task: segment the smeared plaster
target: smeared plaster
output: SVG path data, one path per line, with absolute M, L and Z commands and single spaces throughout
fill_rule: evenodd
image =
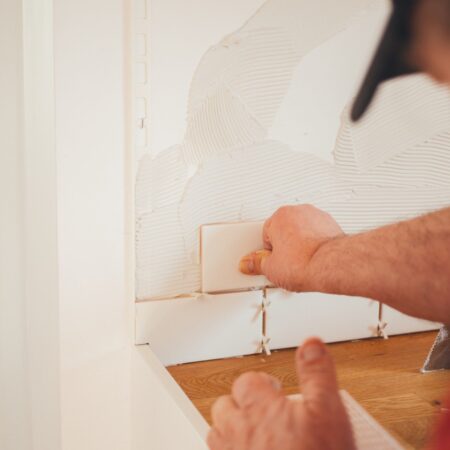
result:
M 156 158 L 152 158 L 151 155 L 145 155 L 141 160 L 138 169 L 136 181 L 137 188 L 135 206 L 138 217 L 142 214 L 148 212 L 164 207 L 178 204 L 180 200 L 189 175 L 189 167 L 185 164 L 183 160 L 180 146 L 174 146 L 159 154 Z
M 450 94 L 423 76 L 416 76 L 388 83 L 381 89 L 369 114 L 359 125 L 352 124 L 345 109 L 331 164 L 301 148 L 293 149 L 281 142 L 266 137 L 288 90 L 295 70 L 304 55 L 346 27 L 375 4 L 369 1 L 345 0 L 336 6 L 303 0 L 269 0 L 241 29 L 225 38 L 205 54 L 193 78 L 188 108 L 187 129 L 182 143 L 159 154 L 156 158 L 146 157 L 141 161 L 136 184 L 137 233 L 136 240 L 137 268 L 137 295 L 139 300 L 195 293 L 200 289 L 200 268 L 198 258 L 198 229 L 204 223 L 263 220 L 283 204 L 312 203 L 334 215 L 346 232 L 358 232 L 445 206 L 450 203 Z
M 295 69 L 303 56 L 348 26 L 367 8 L 373 8 L 375 2 L 368 0 L 345 0 L 338 9 L 331 0 L 312 2 L 305 0 L 269 0 L 260 9 L 242 28 L 229 35 L 206 52 L 199 65 L 192 81 L 189 98 L 186 134 L 182 145 L 185 162 L 198 163 L 208 156 L 241 145 L 257 142 L 266 137 L 290 85 Z
M 450 99 L 448 88 L 444 86 L 438 86 L 421 76 L 410 76 L 399 82 L 387 83 L 381 87 L 379 95 L 381 101 L 375 102 L 371 109 L 369 118 L 351 126 L 354 156 L 360 170 L 369 171 L 389 160 L 429 138 L 449 129 Z

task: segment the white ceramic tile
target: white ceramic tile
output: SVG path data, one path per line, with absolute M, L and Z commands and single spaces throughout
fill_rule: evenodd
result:
M 204 296 L 198 299 L 188 298 L 142 302 L 136 304 L 136 344 L 143 344 L 149 343 L 152 350 L 160 359 L 164 365 L 168 365 L 236 356 L 256 353 L 261 342 L 262 316 L 259 312 L 262 301 L 262 291 L 213 295 Z
M 247 254 L 263 248 L 262 232 L 263 222 L 248 222 L 244 223 L 205 225 L 201 227 L 201 253 L 202 275 L 202 292 L 213 292 L 244 289 L 248 288 L 263 287 L 270 284 L 264 276 L 250 276 L 242 274 L 239 270 L 240 259 Z
M 269 345 L 271 349 L 296 347 L 305 339 L 311 336 L 318 336 L 325 342 L 333 342 L 351 340 L 371 337 L 378 322 L 378 303 L 367 299 L 342 296 L 336 296 L 318 293 L 311 293 L 295 294 L 276 289 L 268 289 L 269 306 L 267 312 L 267 335 L 270 339 Z
M 386 323 L 385 331 L 388 336 L 393 335 L 403 334 L 433 330 L 440 328 L 441 325 L 436 323 L 412 317 L 402 313 L 386 305 L 382 305 L 382 321 Z

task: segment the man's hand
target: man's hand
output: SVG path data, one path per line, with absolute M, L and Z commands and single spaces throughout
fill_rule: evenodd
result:
M 265 249 L 246 256 L 241 260 L 240 269 L 243 273 L 250 275 L 264 274 L 269 280 L 277 286 L 292 291 L 304 291 L 308 270 L 308 265 L 314 255 L 321 245 L 333 238 L 344 235 L 343 231 L 330 215 L 310 205 L 302 205 L 298 206 L 289 206 L 281 208 L 270 218 L 265 222 L 263 236 Z
M 263 373 L 247 373 L 238 378 L 232 389 L 232 395 L 219 398 L 213 406 L 212 411 L 213 426 L 208 437 L 208 444 L 211 450 L 351 450 L 355 448 L 350 423 L 339 394 L 333 362 L 324 345 L 319 339 L 311 338 L 296 352 L 296 365 L 303 396 L 302 400 L 289 400 L 281 393 L 279 380 Z

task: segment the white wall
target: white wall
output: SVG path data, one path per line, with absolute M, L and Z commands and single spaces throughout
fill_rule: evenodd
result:
M 25 314 L 23 238 L 23 206 L 22 169 L 23 149 L 21 136 L 23 115 L 22 106 L 22 94 L 21 35 L 22 27 L 20 3 L 15 0 L 3 0 L 0 11 L 0 59 L 1 63 L 0 78 L 0 255 L 0 399 L 0 447 L 4 450 L 25 450 L 30 448 L 31 438 L 29 394 L 27 388 Z
M 125 100 L 124 61 L 125 51 L 124 20 L 124 3 L 120 0 L 86 0 L 82 1 L 55 0 L 55 84 L 56 106 L 56 141 L 58 164 L 58 200 L 61 321 L 62 370 L 78 366 L 107 353 L 123 348 L 128 336 L 128 322 L 123 319 L 128 307 L 125 298 L 125 251 L 124 242 L 125 224 L 124 220 L 125 198 Z
M 131 373 L 129 348 L 132 319 L 126 289 L 131 290 L 131 285 L 126 283 L 127 260 L 131 260 L 125 249 L 125 240 L 131 236 L 125 213 L 126 136 L 125 129 L 125 29 L 127 17 L 127 6 L 121 0 L 86 2 L 39 0 L 23 0 L 23 13 L 17 0 L 4 0 L 0 12 L 0 49 L 1 55 L 0 86 L 0 184 L 1 213 L 0 252 L 0 449 L 5 450 L 127 449 L 130 444 L 130 409 Z
M 126 32 L 129 3 L 121 0 L 55 0 L 55 85 L 56 107 L 56 142 L 58 165 L 58 221 L 60 294 L 62 400 L 62 437 L 64 450 L 96 449 L 122 450 L 128 448 L 130 440 L 130 373 L 128 347 L 132 336 L 130 307 L 134 300 L 126 277 L 128 256 L 125 241 L 132 237 L 126 221 L 132 221 L 132 213 L 126 214 L 128 186 L 126 182 L 127 165 L 126 102 Z
M 131 212 L 131 158 L 127 158 L 128 112 L 126 87 L 128 78 L 126 30 L 130 4 L 120 1 L 24 0 L 24 56 L 22 52 L 22 13 L 16 0 L 4 0 L 0 14 L 0 53 L 2 65 L 0 72 L 0 208 L 0 450 L 121 450 L 168 447 L 154 445 L 157 430 L 162 440 L 172 423 L 153 423 L 146 418 L 158 417 L 159 405 L 153 403 L 157 395 L 165 395 L 165 386 L 152 383 L 147 375 L 153 370 L 143 363 L 132 368 L 131 359 L 136 352 L 132 347 L 133 301 L 131 240 L 133 216 Z M 132 423 L 138 424 L 139 438 L 132 440 Z M 131 392 L 137 402 L 131 412 Z M 145 389 L 145 401 L 141 401 L 141 389 Z M 188 431 L 189 422 L 180 416 Z M 25 75 L 22 81 L 22 57 Z
M 1 361 L 0 448 L 6 449 L 60 450 L 59 341 L 57 255 L 56 234 L 56 180 L 55 153 L 53 138 L 53 100 L 52 9 L 49 0 L 25 0 L 21 2 L 7 0 L 1 3 L 0 44 L 2 67 L 0 73 L 1 105 L 0 114 L 1 134 L 1 219 L 0 316 L 0 334 Z

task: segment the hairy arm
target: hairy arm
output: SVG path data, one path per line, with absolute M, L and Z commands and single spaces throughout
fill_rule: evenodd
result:
M 345 235 L 331 216 L 309 205 L 280 208 L 266 223 L 264 233 L 266 250 L 247 256 L 240 265 L 244 273 L 263 273 L 278 286 L 295 291 L 310 291 L 366 297 L 376 299 L 408 314 L 450 324 L 450 207 L 442 210 L 410 220 L 387 226 L 368 232 L 355 235 Z
M 448 323 L 450 322 L 450 208 L 407 221 L 384 227 L 365 233 L 333 239 L 320 246 L 310 261 L 305 282 L 305 289 L 322 292 L 360 296 L 373 298 L 411 315 Z

